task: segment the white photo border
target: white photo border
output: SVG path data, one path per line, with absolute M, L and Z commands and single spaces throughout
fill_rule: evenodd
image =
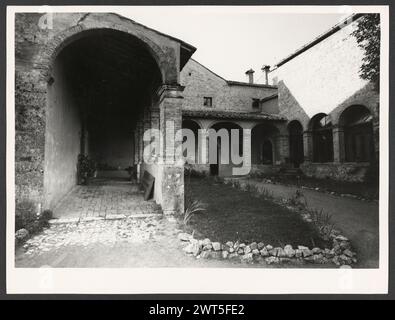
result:
M 381 13 L 380 132 L 380 174 L 379 217 L 379 269 L 312 269 L 214 268 L 15 268 L 15 244 L 14 240 L 15 208 L 15 114 L 14 105 L 15 67 L 14 46 L 15 36 L 15 12 L 115 12 L 121 14 L 127 10 L 149 10 L 154 7 L 112 6 L 7 6 L 6 55 L 7 68 L 6 85 L 7 92 L 6 103 L 6 117 L 7 125 L 6 152 L 7 206 L 6 280 L 7 294 L 194 294 L 388 294 L 389 233 L 388 235 L 389 209 L 388 205 L 389 199 L 389 6 L 347 6 L 354 13 Z M 173 7 L 167 6 L 162 9 L 180 10 L 180 14 L 186 10 L 214 10 L 218 10 L 222 13 L 226 10 L 235 13 L 249 11 L 267 13 L 339 13 L 339 8 L 346 6 L 192 6 L 183 6 Z

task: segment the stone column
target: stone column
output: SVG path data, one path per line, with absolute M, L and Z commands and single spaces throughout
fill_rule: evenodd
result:
M 373 118 L 373 124 L 372 122 L 373 130 L 373 139 L 375 158 L 374 160 L 377 162 L 379 161 L 379 151 L 380 147 L 379 136 L 380 127 L 379 126 L 378 105 L 377 107 L 377 115 L 375 114 Z
M 142 135 L 143 139 L 143 163 L 144 161 L 144 150 L 150 145 L 150 141 L 144 141 L 144 133 L 151 128 L 151 124 L 150 113 L 149 107 L 146 107 L 144 112 L 143 123 Z
M 198 164 L 203 165 L 208 165 L 209 163 L 209 126 L 210 122 L 208 121 L 202 121 L 202 131 L 200 131 L 197 138 L 198 140 Z
M 177 85 L 163 85 L 158 90 L 160 117 L 161 141 L 160 156 L 159 171 L 161 175 L 162 193 L 162 207 L 164 214 L 184 213 L 184 165 L 182 161 L 182 136 L 181 132 L 182 126 L 182 104 L 183 100 L 182 93 L 184 87 Z M 180 136 L 176 138 L 176 132 L 180 132 Z
M 344 131 L 343 127 L 338 126 L 334 126 L 332 130 L 333 140 L 334 163 L 340 163 L 345 161 L 345 152 L 344 135 Z
M 312 132 L 310 131 L 304 131 L 303 134 L 303 141 L 304 159 L 304 163 L 314 162 L 313 161 L 313 145 Z
M 140 119 L 137 123 L 136 128 L 136 137 L 137 143 L 136 148 L 137 160 L 136 164 L 137 176 L 137 181 L 140 182 L 141 178 L 141 167 L 143 160 L 143 139 L 142 134 L 143 128 L 143 124 L 141 120 Z
M 158 106 L 153 106 L 150 111 L 151 112 L 150 121 L 151 128 L 159 130 L 160 128 L 160 110 Z M 153 157 L 158 158 L 159 156 L 159 150 L 152 151 L 151 149 L 151 153 Z M 155 154 L 152 153 L 155 152 Z

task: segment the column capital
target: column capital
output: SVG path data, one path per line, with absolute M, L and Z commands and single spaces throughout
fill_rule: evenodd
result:
M 184 91 L 185 87 L 181 85 L 177 84 L 163 84 L 157 89 L 156 94 L 156 95 L 159 101 L 165 98 L 183 98 L 181 93 Z
M 333 125 L 332 127 L 332 131 L 336 131 L 340 132 L 344 131 L 344 127 L 339 125 L 338 123 L 337 125 Z

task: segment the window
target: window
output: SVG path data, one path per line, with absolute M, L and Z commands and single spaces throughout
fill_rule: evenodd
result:
M 212 107 L 212 97 L 204 97 L 203 105 L 207 107 Z
M 251 99 L 253 100 L 252 104 L 252 108 L 254 109 L 258 109 L 259 107 L 260 100 L 258 99 Z

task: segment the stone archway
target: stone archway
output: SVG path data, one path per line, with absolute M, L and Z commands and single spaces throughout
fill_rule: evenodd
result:
M 266 166 L 271 166 L 275 164 L 279 160 L 280 156 L 279 144 L 280 132 L 278 128 L 272 124 L 268 123 L 260 123 L 255 126 L 252 130 L 251 134 L 252 148 L 252 164 L 259 169 L 264 171 Z
M 330 116 L 324 113 L 319 113 L 310 119 L 309 129 L 312 133 L 313 157 L 313 162 L 322 163 L 334 162 L 333 134 L 333 124 Z
M 339 117 L 339 126 L 344 133 L 343 146 L 340 146 L 344 152 L 344 160 L 347 162 L 371 162 L 374 158 L 373 131 L 373 117 L 369 109 L 362 105 L 353 105 L 345 109 Z
M 75 185 L 78 172 L 76 162 L 80 154 L 87 156 L 96 164 L 99 177 L 127 177 L 127 170 L 134 166 L 134 144 L 133 133 L 139 120 L 146 111 L 156 90 L 162 83 L 162 75 L 156 61 L 140 40 L 121 31 L 105 29 L 95 29 L 85 33 L 59 50 L 51 66 L 51 81 L 47 87 L 46 139 L 45 148 L 44 183 L 45 198 L 49 207 L 53 207 L 62 196 Z
M 111 46 L 107 46 L 107 53 L 114 47 L 119 55 L 127 55 L 134 50 L 118 50 L 125 44 L 146 53 L 135 55 L 144 59 L 134 64 L 138 71 L 144 70 L 138 64 L 153 66 L 146 69 L 146 73 L 152 75 L 143 80 L 143 90 L 134 89 L 129 92 L 139 92 L 138 110 L 149 110 L 134 114 L 130 122 L 130 141 L 135 141 L 135 162 L 141 163 L 142 171 L 148 170 L 156 177 L 155 200 L 169 213 L 183 210 L 183 192 L 182 167 L 171 163 L 162 164 L 156 163 L 149 165 L 142 163 L 141 151 L 143 146 L 142 132 L 148 127 L 159 127 L 159 123 L 164 123 L 162 127 L 165 136 L 167 120 L 173 121 L 175 131 L 181 129 L 181 120 L 182 88 L 179 84 L 179 71 L 188 60 L 195 48 L 177 39 L 165 35 L 116 14 L 104 13 L 61 13 L 53 15 L 53 29 L 45 30 L 37 27 L 42 14 L 32 13 L 23 13 L 16 16 L 17 39 L 16 46 L 16 107 L 17 111 L 16 148 L 16 190 L 16 199 L 27 199 L 41 205 L 42 209 L 51 208 L 62 195 L 56 192 L 57 175 L 46 174 L 49 168 L 55 169 L 63 176 L 62 181 L 74 180 L 71 162 L 65 167 L 55 165 L 61 162 L 62 152 L 48 152 L 51 145 L 56 146 L 59 135 L 72 141 L 81 141 L 75 144 L 68 143 L 66 147 L 57 150 L 68 150 L 73 156 L 87 149 L 84 121 L 84 113 L 76 105 L 88 105 L 87 100 L 77 93 L 78 100 L 66 96 L 78 86 L 89 82 L 84 76 L 88 73 L 75 66 L 72 61 L 88 61 L 77 47 L 83 48 L 82 42 L 104 33 L 108 39 L 117 33 L 117 46 Z M 115 104 L 128 104 L 125 75 L 131 73 L 132 63 L 125 63 L 126 69 L 116 64 L 121 59 L 106 60 L 100 67 L 89 66 L 96 73 L 90 77 L 92 81 L 100 80 L 102 67 L 117 69 L 113 72 L 118 80 L 119 88 L 125 95 L 119 94 L 112 91 L 107 96 L 121 96 Z M 158 156 L 167 160 L 180 158 L 165 146 Z M 66 101 L 66 104 L 73 107 L 57 113 L 50 107 L 58 104 L 53 102 Z M 98 43 L 90 40 L 90 46 L 95 46 L 97 55 L 102 54 Z M 66 85 L 70 86 L 59 95 L 60 90 L 52 90 L 57 86 Z M 61 190 L 64 194 L 73 183 L 68 182 Z M 91 91 L 88 86 L 82 85 L 80 90 L 86 93 Z M 67 126 L 72 122 L 80 124 L 67 131 Z M 24 164 L 28 159 L 32 163 L 33 171 Z M 57 119 L 57 125 L 51 126 L 51 119 Z M 93 100 L 104 104 L 108 102 L 97 98 Z M 119 120 L 127 122 L 129 113 L 125 116 Z M 28 151 L 25 146 L 27 142 L 33 147 Z M 62 134 L 57 130 L 51 130 L 63 126 Z M 174 186 L 172 190 L 166 191 L 169 184 Z M 66 115 L 67 121 L 58 121 Z M 29 129 L 24 123 L 30 123 Z M 32 31 L 36 36 L 30 37 Z M 83 76 L 78 79 L 77 74 Z M 22 181 L 29 181 L 28 185 Z M 101 88 L 95 91 L 100 92 Z M 99 62 L 99 58 L 94 61 Z

